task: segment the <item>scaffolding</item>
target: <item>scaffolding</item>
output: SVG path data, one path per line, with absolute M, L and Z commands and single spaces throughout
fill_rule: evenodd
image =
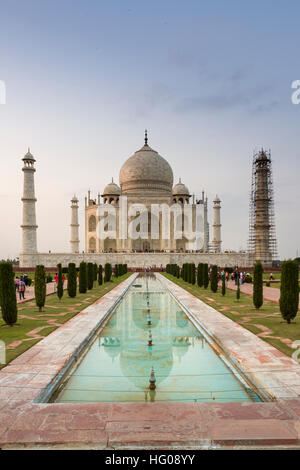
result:
M 272 167 L 271 152 L 263 149 L 257 153 L 254 153 L 252 167 L 252 178 L 250 198 L 249 217 L 249 233 L 248 248 L 249 254 L 253 261 L 259 260 L 266 265 L 272 265 L 272 261 L 277 258 L 277 244 L 275 226 L 274 193 L 273 186 Z

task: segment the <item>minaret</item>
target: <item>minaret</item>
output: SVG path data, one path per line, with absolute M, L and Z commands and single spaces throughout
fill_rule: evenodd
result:
M 220 253 L 221 251 L 221 227 L 220 216 L 221 202 L 217 195 L 213 201 L 214 204 L 213 209 L 214 213 L 213 224 L 213 233 L 211 246 L 213 254 L 214 253 Z
M 78 212 L 78 207 L 79 209 L 78 202 L 79 202 L 75 195 L 74 196 L 71 201 L 71 225 L 70 223 L 71 230 L 70 251 L 72 253 L 79 253 L 79 233 Z
M 37 253 L 37 238 L 36 229 L 37 231 L 35 206 L 36 200 L 35 196 L 34 177 L 35 170 L 34 166 L 35 160 L 28 147 L 28 151 L 23 159 L 24 165 L 22 169 L 24 173 L 24 181 L 22 203 L 23 201 L 23 219 L 21 227 L 22 229 L 22 254 L 33 254 Z

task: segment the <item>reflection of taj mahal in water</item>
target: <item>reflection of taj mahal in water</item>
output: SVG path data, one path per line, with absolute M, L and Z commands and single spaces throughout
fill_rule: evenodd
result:
M 135 277 L 132 284 L 110 317 L 78 366 L 64 383 L 56 401 L 63 402 L 102 401 L 106 402 L 157 401 L 209 401 L 214 399 L 229 401 L 234 399 L 252 401 L 249 393 L 228 368 L 222 354 L 216 354 L 211 341 L 204 331 L 198 328 L 196 318 L 176 301 L 161 275 L 150 275 L 145 273 Z
M 156 296 L 150 295 L 149 308 L 151 324 L 147 326 L 147 295 L 145 287 L 139 284 L 139 277 L 135 283 L 134 293 L 126 298 L 126 315 L 113 315 L 99 339 L 100 344 L 111 359 L 119 361 L 122 374 L 138 388 L 144 391 L 151 368 L 155 363 L 155 372 L 157 384 L 166 379 L 171 373 L 174 361 L 181 362 L 182 358 L 187 352 L 190 346 L 193 346 L 195 341 L 205 341 L 201 335 L 188 320 L 184 312 L 180 310 L 177 304 L 176 318 L 174 322 L 174 304 L 170 300 L 169 296 L 157 282 L 149 280 L 149 288 Z M 153 340 L 153 347 L 147 345 L 150 330 Z M 134 331 L 134 337 L 129 333 Z M 136 300 L 137 295 L 141 300 Z

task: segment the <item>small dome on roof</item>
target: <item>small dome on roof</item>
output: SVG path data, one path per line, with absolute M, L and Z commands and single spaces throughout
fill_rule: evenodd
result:
M 181 178 L 179 178 L 179 182 L 173 187 L 172 192 L 174 196 L 177 195 L 189 195 L 189 191 L 187 187 L 181 182 Z
M 31 148 L 28 148 L 28 152 L 24 155 L 23 160 L 31 160 L 35 162 L 36 161 L 33 155 L 31 154 L 30 149 Z
M 121 190 L 119 186 L 115 183 L 113 181 L 113 177 L 111 183 L 108 184 L 105 188 L 103 192 L 103 195 L 119 195 L 121 194 Z

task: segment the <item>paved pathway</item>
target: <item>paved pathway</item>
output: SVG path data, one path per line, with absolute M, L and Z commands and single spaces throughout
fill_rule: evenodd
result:
M 27 286 L 25 292 L 25 299 L 20 301 L 18 292 L 16 292 L 17 298 L 17 303 L 23 303 L 27 301 L 31 300 L 35 298 L 34 293 L 34 286 Z M 52 294 L 52 293 L 56 292 L 56 284 L 53 280 L 51 283 L 47 283 L 46 286 L 46 295 Z M 65 281 L 64 284 L 64 289 L 68 288 L 67 287 L 67 281 Z
M 276 288 L 268 287 L 264 286 L 263 289 L 263 296 L 265 300 L 268 300 L 274 302 L 279 303 L 280 291 L 280 289 Z M 239 287 L 242 293 L 248 294 L 252 296 L 253 292 L 253 284 L 247 283 L 245 283 Z M 232 290 L 236 290 L 238 288 L 237 287 L 234 282 L 235 281 L 228 281 L 227 283 L 227 287 Z M 300 297 L 299 299 L 299 309 L 300 307 Z

